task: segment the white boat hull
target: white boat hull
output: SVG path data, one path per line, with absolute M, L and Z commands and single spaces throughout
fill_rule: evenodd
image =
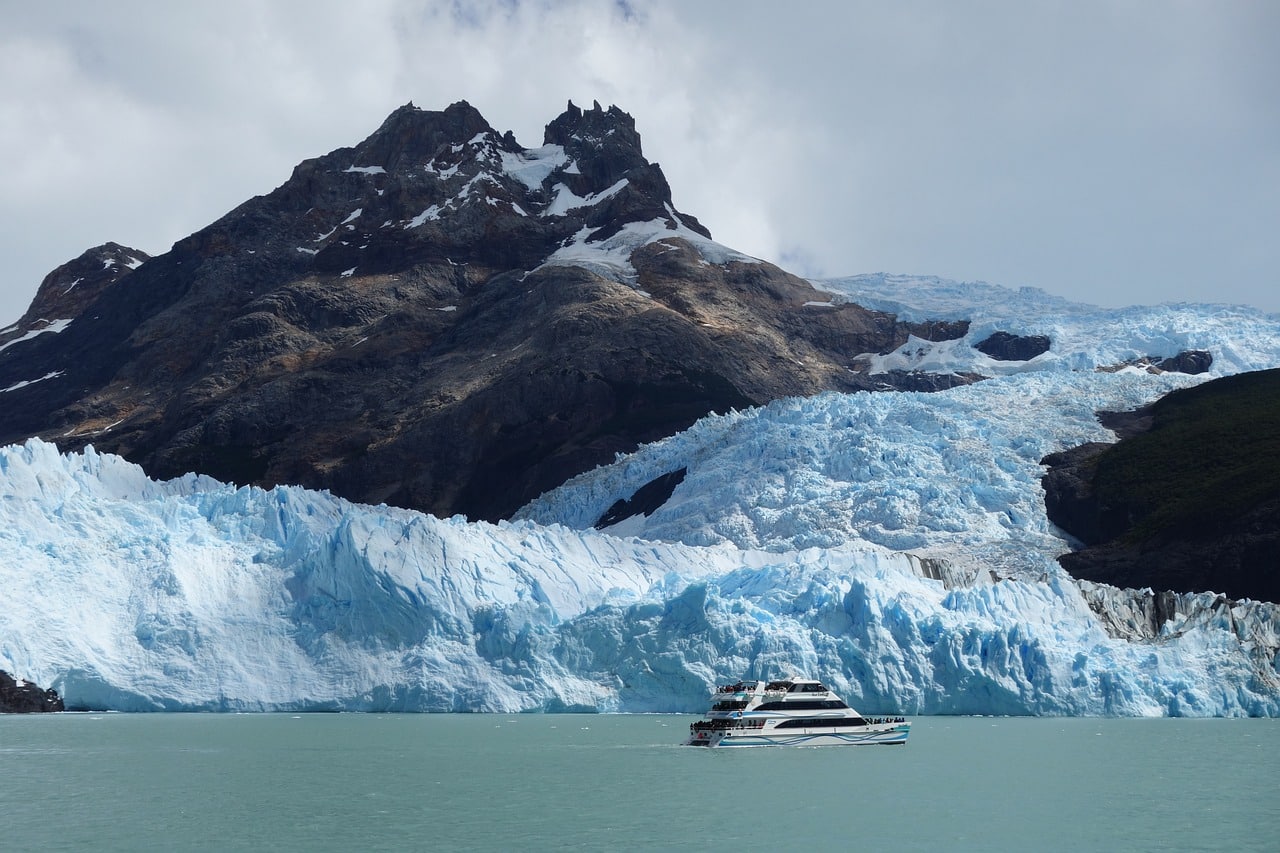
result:
M 870 726 L 853 730 L 798 729 L 763 733 L 759 730 L 728 729 L 696 732 L 686 741 L 686 745 L 713 747 L 807 746 L 874 745 L 904 744 L 909 734 L 911 724 L 906 722 L 880 726 Z

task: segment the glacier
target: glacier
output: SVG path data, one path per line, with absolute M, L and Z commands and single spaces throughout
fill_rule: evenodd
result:
M 1096 309 L 1040 294 L 921 278 L 872 276 L 817 284 L 838 296 L 940 318 L 946 310 L 974 319 L 967 341 L 996 330 L 1052 336 L 1052 351 L 1025 363 L 1004 363 L 991 380 L 938 393 L 826 394 L 703 419 L 689 429 L 574 479 L 497 525 L 362 505 L 297 487 L 239 488 L 195 475 L 159 483 L 123 459 L 88 449 L 71 455 L 37 439 L 0 449 L 0 669 L 59 691 L 70 707 L 129 710 L 571 711 L 700 712 L 714 682 L 795 673 L 820 676 L 864 713 L 1179 716 L 1280 716 L 1280 606 L 1204 593 L 1178 595 L 1074 581 L 1055 562 L 1070 542 L 1046 519 L 1039 486 L 1041 456 L 1085 441 L 1114 439 L 1093 412 L 1131 408 L 1212 376 L 1280 365 L 1280 318 L 1235 306 L 1172 306 Z M 687 473 L 663 506 L 600 531 L 593 525 L 614 501 L 679 468 Z M 1215 362 L 1209 376 L 1093 370 L 1138 355 L 1173 356 L 1178 348 L 1210 348 Z M 931 364 L 971 370 L 984 355 L 954 344 L 927 353 Z M 921 342 L 912 341 L 896 357 L 921 364 Z

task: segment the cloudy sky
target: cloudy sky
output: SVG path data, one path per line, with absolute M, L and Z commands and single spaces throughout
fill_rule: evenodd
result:
M 191 3 L 0 0 L 0 324 L 21 316 L 44 274 L 90 247 L 111 240 L 157 254 L 248 198 L 280 185 L 298 161 L 362 141 L 392 109 L 407 102 L 432 110 L 466 98 L 497 128 L 533 148 L 566 102 L 616 104 L 634 115 L 649 159 L 663 164 L 678 207 L 699 217 L 719 241 L 809 277 L 884 271 L 1026 286 L 1101 305 L 1182 301 L 1238 302 L 1280 312 L 1280 49 L 1280 2 L 1237 0 L 822 2 L 531 0 L 224 0 Z

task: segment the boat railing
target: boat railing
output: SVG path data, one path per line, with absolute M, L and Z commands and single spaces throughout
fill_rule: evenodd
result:
M 758 682 L 738 682 L 733 684 L 718 686 L 715 690 L 715 695 L 724 694 L 751 693 L 756 689 Z
M 727 700 L 712 704 L 711 711 L 715 712 L 741 710 L 746 708 L 749 703 L 747 700 Z
M 730 719 L 700 720 L 690 724 L 690 731 L 695 733 L 705 731 L 718 731 L 734 729 L 763 728 L 766 720 L 760 719 Z

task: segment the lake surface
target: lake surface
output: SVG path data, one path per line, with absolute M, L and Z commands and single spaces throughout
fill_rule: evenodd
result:
M 679 747 L 692 715 L 310 715 L 63 714 L 0 717 L 0 849 L 126 851 L 217 850 L 665 850 L 856 849 L 885 851 L 1280 850 L 1280 720 L 1142 720 L 1013 718 L 915 718 L 907 746 L 705 750 Z

